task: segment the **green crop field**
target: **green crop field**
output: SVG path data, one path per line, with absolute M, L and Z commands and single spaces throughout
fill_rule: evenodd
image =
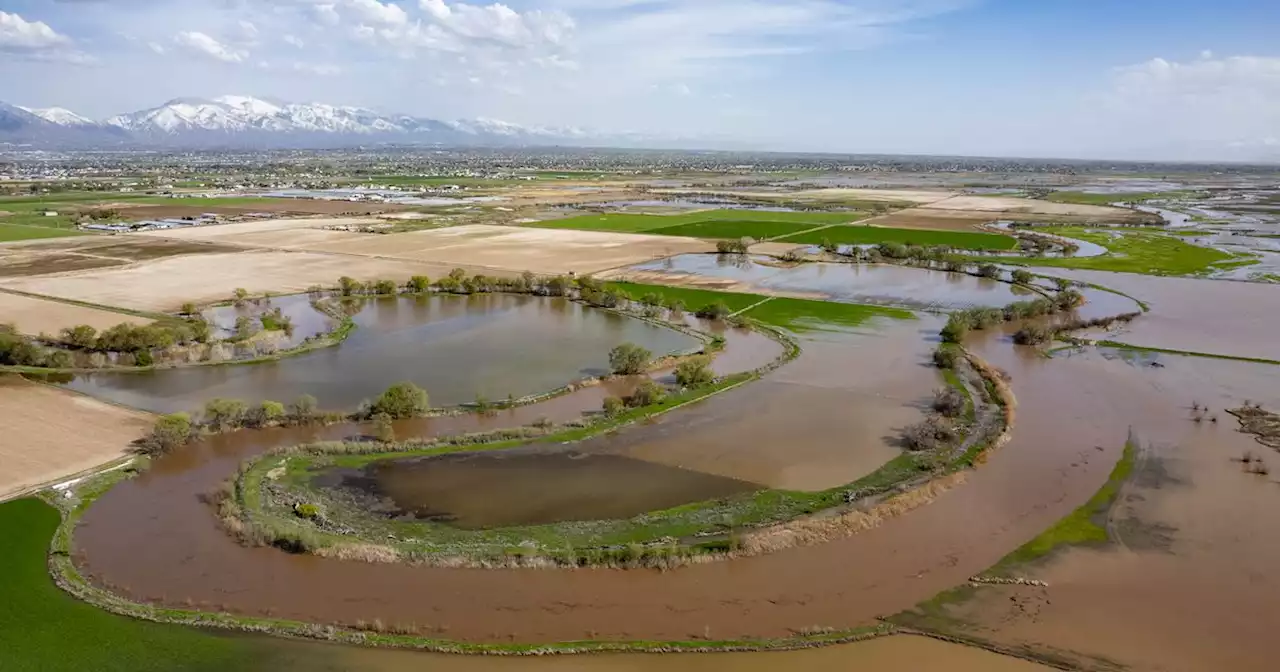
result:
M 691 235 L 687 234 L 671 234 L 663 229 L 713 222 L 727 221 L 743 225 L 754 222 L 799 224 L 808 225 L 789 232 L 793 232 L 818 226 L 852 222 L 864 217 L 865 213 L 849 212 L 781 212 L 749 210 L 719 209 L 668 215 L 617 213 L 589 215 L 530 223 L 526 226 L 541 228 L 585 230 L 673 235 Z M 717 229 L 717 235 L 698 234 L 707 237 L 739 238 L 750 233 L 733 233 L 733 228 Z
M 873 318 L 912 319 L 914 315 L 908 310 L 867 305 L 817 300 L 767 296 L 763 295 L 623 282 L 609 282 L 607 286 L 624 292 L 634 299 L 639 299 L 647 294 L 657 294 L 669 301 L 678 300 L 684 303 L 687 311 L 692 312 L 712 303 L 723 302 L 731 311 L 764 323 L 798 332 L 830 326 L 849 327 L 860 325 Z
M 37 498 L 0 503 L 0 538 L 4 539 L 4 550 L 0 555 L 0 586 L 0 668 L 8 672 L 149 671 L 171 671 L 244 669 L 249 660 L 247 648 L 236 640 L 177 626 L 168 626 L 116 616 L 74 598 L 56 587 L 49 574 L 47 560 L 51 538 L 60 521 L 60 513 Z
M 998 234 L 974 232 L 908 229 L 851 225 L 847 226 L 833 226 L 781 238 L 780 242 L 791 242 L 817 245 L 825 241 L 837 244 L 865 244 L 896 243 L 926 246 L 945 246 L 962 249 L 983 250 L 1011 250 L 1016 248 L 1017 242 L 1014 237 Z
M 1054 227 L 1042 229 L 1046 232 L 1095 243 L 1108 249 L 1108 253 L 1096 257 L 1028 259 L 1028 265 L 1086 269 L 1161 275 L 1194 275 L 1212 272 L 1218 267 L 1248 265 L 1257 261 L 1214 249 L 1190 244 L 1176 237 L 1157 232 L 1123 230 L 1101 231 L 1078 227 Z
M 16 241 L 49 238 L 84 235 L 77 231 L 63 228 L 18 224 L 11 224 L 6 222 L 0 217 L 0 242 Z
M 660 235 L 722 239 L 737 239 L 748 237 L 758 241 L 794 234 L 813 228 L 813 225 L 784 222 L 767 221 L 715 220 L 665 227 L 647 231 L 647 233 Z
M 1154 192 L 1127 192 L 1105 193 L 1093 193 L 1074 191 L 1056 191 L 1049 194 L 1046 199 L 1052 202 L 1091 205 L 1107 205 L 1120 202 L 1133 203 L 1156 199 L 1185 197 L 1192 193 L 1184 191 Z

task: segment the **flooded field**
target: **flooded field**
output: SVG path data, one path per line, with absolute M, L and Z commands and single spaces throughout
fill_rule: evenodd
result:
M 373 299 L 354 318 L 358 329 L 341 345 L 271 362 L 241 366 L 206 366 L 132 373 L 96 373 L 79 376 L 67 387 L 111 401 L 159 413 L 194 410 L 216 396 L 256 402 L 266 399 L 289 401 L 305 393 L 317 397 L 322 408 L 349 409 L 375 396 L 391 384 L 408 379 L 427 390 L 434 406 L 473 402 L 479 394 L 493 401 L 543 392 L 584 377 L 608 373 L 608 350 L 624 342 L 633 342 L 661 354 L 699 348 L 698 340 L 675 331 L 558 299 L 501 295 L 446 296 Z M 297 298 L 281 304 L 296 307 Z
M 690 254 L 637 265 L 615 272 L 614 279 L 686 285 L 733 291 L 819 297 L 848 302 L 905 306 L 927 309 L 956 309 L 977 306 L 1001 307 L 1018 300 L 1033 297 L 1033 292 L 997 281 L 960 274 L 890 265 L 816 263 L 788 267 L 779 265 L 768 258 L 751 255 L 694 255 Z
M 687 503 L 708 500 L 761 489 L 759 485 L 614 455 L 575 452 L 505 451 L 498 453 L 463 454 L 375 463 L 360 471 L 337 469 L 316 476 L 317 485 L 355 489 L 368 496 L 390 500 L 378 513 L 441 522 L 464 529 L 544 524 L 564 521 L 626 518 Z

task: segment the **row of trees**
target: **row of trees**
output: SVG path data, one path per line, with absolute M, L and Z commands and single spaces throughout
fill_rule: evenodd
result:
M 1057 293 L 1053 299 L 1043 297 L 1032 300 L 1011 303 L 1002 309 L 994 308 L 974 308 L 952 312 L 941 332 L 942 340 L 947 343 L 960 343 L 969 331 L 981 331 L 1005 322 L 1046 316 L 1073 309 L 1084 303 L 1084 295 L 1073 289 L 1066 289 Z

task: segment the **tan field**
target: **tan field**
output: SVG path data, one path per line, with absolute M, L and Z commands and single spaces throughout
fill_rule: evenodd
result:
M 0 417 L 5 418 L 6 439 L 0 443 L 0 499 L 6 499 L 41 484 L 91 469 L 122 456 L 129 450 L 130 443 L 144 434 L 153 421 L 150 415 L 101 402 L 56 388 L 29 382 L 17 377 L 0 378 Z
M 86 324 L 100 330 L 125 322 L 144 324 L 151 321 L 136 316 L 13 294 L 0 291 L 0 322 L 14 324 L 21 333 L 36 335 L 43 333 L 56 334 L 63 328 Z
M 339 237 L 362 235 L 343 231 L 329 231 L 326 227 L 361 226 L 380 223 L 380 219 L 369 217 L 349 217 L 345 218 L 325 218 L 273 219 L 145 232 L 135 235 L 153 239 L 168 239 L 186 241 L 200 241 L 249 246 L 287 247 L 292 238 L 281 234 L 296 233 L 299 241 L 305 241 L 306 236 L 320 234 L 335 234 Z
M 714 251 L 714 245 L 701 240 L 662 236 L 586 231 L 526 228 L 486 225 L 461 226 L 387 235 L 361 235 L 353 239 L 308 246 L 310 250 L 338 252 L 425 262 L 449 266 L 473 267 L 518 273 L 526 270 L 541 274 L 590 273 L 682 253 Z
M 262 250 L 165 258 L 122 267 L 58 275 L 18 278 L 0 281 L 0 286 L 32 293 L 147 311 L 175 311 L 185 302 L 205 303 L 228 299 L 236 288 L 243 288 L 254 294 L 269 292 L 280 294 L 302 292 L 314 285 L 332 286 L 343 275 L 365 280 L 385 278 L 400 281 L 419 274 L 435 277 L 447 273 L 455 264 L 444 266 L 348 255 L 266 251 Z
M 1061 203 L 1040 200 L 1001 196 L 987 196 L 961 195 L 930 203 L 926 206 L 932 210 L 952 210 L 1003 213 L 1026 213 L 1088 217 L 1104 220 L 1110 220 L 1131 215 L 1132 211 L 1122 208 L 1081 204 Z
M 956 192 L 935 190 L 900 189 L 830 188 L 793 191 L 753 191 L 731 190 L 657 189 L 651 193 L 670 195 L 692 195 L 696 194 L 734 196 L 750 198 L 825 201 L 846 201 L 853 200 L 928 204 L 954 197 Z

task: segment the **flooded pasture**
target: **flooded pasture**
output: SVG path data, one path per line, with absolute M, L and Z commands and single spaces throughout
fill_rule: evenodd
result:
M 962 274 L 892 265 L 862 264 L 811 263 L 795 266 L 780 265 L 769 258 L 752 255 L 700 255 L 688 254 L 632 266 L 619 272 L 617 276 L 638 279 L 665 280 L 673 283 L 743 292 L 777 293 L 828 298 L 833 300 L 870 304 L 897 305 L 926 309 L 956 309 L 977 306 L 1001 307 L 1016 301 L 1035 297 L 1031 291 L 993 280 Z
M 252 403 L 267 399 L 289 401 L 305 393 L 317 397 L 322 408 L 349 409 L 376 396 L 392 383 L 408 380 L 427 390 L 434 406 L 472 402 L 479 396 L 497 400 L 544 392 L 581 378 L 609 373 L 608 352 L 620 343 L 633 342 L 659 355 L 700 348 L 698 339 L 672 330 L 561 299 L 490 294 L 465 296 L 396 297 L 369 300 L 354 318 L 358 328 L 340 345 L 274 361 L 248 365 L 203 366 L 128 373 L 105 372 L 79 375 L 67 387 L 111 401 L 159 413 L 196 410 L 213 397 L 242 399 Z
M 567 521 L 620 519 L 688 503 L 720 498 L 761 489 L 760 485 L 615 455 L 531 450 L 470 454 L 466 453 L 374 463 L 361 470 L 339 469 L 317 475 L 314 482 L 323 486 L 357 489 L 364 495 L 390 501 L 377 513 L 442 522 L 465 530 L 522 525 L 535 525 Z

